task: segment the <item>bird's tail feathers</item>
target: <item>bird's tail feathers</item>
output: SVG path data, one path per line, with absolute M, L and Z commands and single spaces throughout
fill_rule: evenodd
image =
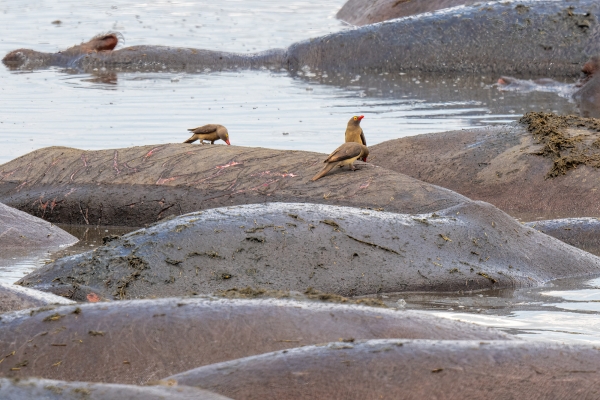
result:
M 311 181 L 315 181 L 318 179 L 319 179 L 325 175 L 332 170 L 335 166 L 339 164 L 340 163 L 335 162 L 333 163 L 329 163 L 317 174 L 311 179 Z

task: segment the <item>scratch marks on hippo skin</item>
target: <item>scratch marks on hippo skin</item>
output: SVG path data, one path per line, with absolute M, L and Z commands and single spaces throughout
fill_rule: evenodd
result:
M 85 215 L 81 206 L 81 202 L 78 202 L 79 209 L 82 216 L 87 226 L 88 224 L 89 226 L 88 212 L 88 208 L 86 208 L 85 213 Z
M 172 176 L 174 177 L 165 178 L 159 177 L 159 179 L 154 183 L 157 185 L 163 185 L 169 182 L 171 182 L 181 177 L 181 175 L 177 176 Z
M 293 173 L 288 173 L 286 170 L 284 173 L 272 172 L 267 170 L 259 173 L 256 173 L 249 175 L 253 177 L 258 176 L 262 177 L 266 175 L 275 176 L 279 176 L 284 178 L 287 177 L 296 177 L 300 176 Z
M 373 179 L 372 175 L 367 181 L 362 183 L 359 187 L 358 190 L 360 190 L 365 189 L 369 187 Z
M 24 181 L 14 189 L 16 191 L 14 192 L 19 192 L 22 188 L 28 184 L 28 181 Z
M 168 145 L 161 145 L 163 146 L 158 146 L 151 149 L 143 158 L 144 161 L 155 154 L 165 148 Z
M 116 150 L 114 151 L 113 162 L 113 168 L 116 172 L 116 175 L 119 175 L 121 171 L 119 170 L 118 157 L 118 151 Z
M 76 191 L 77 191 L 77 188 L 70 188 L 70 190 L 66 193 L 65 193 L 64 197 L 66 198 Z
M 87 161 L 87 157 L 85 153 L 83 154 L 82 154 L 80 158 L 83 164 L 83 166 L 82 167 L 78 169 L 70 175 L 70 182 L 73 182 L 76 175 L 82 170 L 90 166 Z
M 254 191 L 258 191 L 263 188 L 265 188 L 276 182 L 280 181 L 282 179 L 273 179 L 268 181 L 247 189 L 241 189 L 236 191 L 232 193 L 232 195 L 249 192 Z
M 229 168 L 229 167 L 242 164 L 236 161 L 230 161 L 230 162 L 224 165 L 219 165 L 214 168 L 218 169 Z
M 2 181 L 11 176 L 21 168 L 15 168 L 17 169 L 12 169 L 14 170 L 3 172 L 5 171 L 0 171 L 0 181 Z

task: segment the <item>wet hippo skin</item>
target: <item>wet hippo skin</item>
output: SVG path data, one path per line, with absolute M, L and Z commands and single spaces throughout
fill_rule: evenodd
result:
M 103 69 L 108 72 L 129 71 L 176 71 L 199 72 L 206 70 L 231 70 L 253 68 L 286 69 L 292 73 L 302 69 L 347 73 L 416 71 L 423 73 L 485 73 L 548 76 L 577 76 L 577 65 L 583 64 L 589 56 L 600 53 L 600 29 L 597 22 L 600 6 L 596 0 L 575 0 L 568 3 L 553 1 L 500 2 L 475 5 L 442 13 L 424 14 L 410 18 L 366 26 L 296 43 L 285 49 L 275 49 L 248 55 L 209 50 L 160 46 L 134 46 L 112 51 L 100 51 L 81 54 L 65 59 L 61 54 L 36 53 L 32 50 L 18 49 L 4 57 L 4 64 L 13 69 L 29 69 L 61 66 L 90 72 Z
M 335 343 L 323 346 L 310 346 L 211 365 L 170 377 L 182 385 L 195 385 L 237 399 L 382 399 L 458 399 L 478 400 L 487 398 L 502 399 L 596 399 L 600 391 L 600 374 L 597 367 L 600 362 L 600 352 L 592 346 L 568 346 L 551 342 L 445 341 L 395 340 L 372 340 L 358 343 Z
M 351 24 L 360 26 L 388 20 L 403 17 L 429 12 L 462 5 L 469 6 L 475 4 L 484 4 L 480 1 L 474 0 L 348 0 L 336 14 L 336 18 Z
M 52 222 L 86 225 L 123 225 L 136 227 L 155 222 L 163 218 L 193 211 L 230 205 L 284 201 L 293 201 L 383 209 L 387 211 L 411 213 L 431 212 L 469 201 L 465 197 L 449 190 L 427 184 L 400 174 L 358 161 L 354 165 L 361 170 L 353 172 L 346 169 L 337 169 L 315 183 L 309 181 L 322 167 L 326 154 L 299 151 L 288 151 L 232 146 L 204 146 L 185 144 L 162 144 L 109 150 L 87 151 L 62 147 L 54 147 L 37 150 L 0 166 L 0 201 L 36 216 Z
M 4 360 L 0 365 L 0 375 L 18 378 L 31 377 L 113 383 L 144 384 L 203 365 L 300 346 L 342 340 L 348 341 L 373 338 L 413 338 L 467 340 L 511 340 L 510 336 L 496 330 L 471 324 L 448 320 L 413 311 L 400 311 L 356 305 L 334 304 L 317 301 L 298 301 L 283 299 L 258 299 L 177 298 L 173 299 L 129 301 L 43 308 L 32 312 L 3 315 L 0 321 L 0 346 Z
M 11 250 L 26 249 L 26 250 L 49 249 L 55 249 L 76 243 L 79 240 L 65 231 L 42 219 L 30 215 L 1 203 L 0 204 L 0 248 L 7 252 Z
M 112 400 L 116 399 L 139 400 L 162 400 L 166 399 L 179 400 L 229 400 L 226 397 L 196 388 L 181 386 L 176 387 L 154 386 L 140 387 L 136 386 L 79 382 L 70 382 L 42 379 L 0 379 L 0 397 L 4 400 L 85 400 Z
M 0 284 L 0 313 L 44 306 L 55 304 L 69 304 L 74 302 L 63 297 L 50 294 L 50 293 L 34 290 L 15 285 Z
M 584 250 L 596 255 L 600 255 L 600 220 L 597 218 L 587 218 L 570 218 L 550 220 L 544 220 L 529 222 L 526 225 L 541 232 L 554 237 L 573 246 Z
M 62 258 L 42 267 L 19 280 L 18 284 L 84 301 L 90 292 L 108 299 L 126 299 L 173 296 L 244 287 L 303 291 L 310 287 L 326 292 L 347 296 L 413 291 L 448 291 L 535 286 L 556 278 L 600 273 L 600 258 L 570 246 L 521 224 L 488 203 L 469 201 L 456 206 L 425 214 L 401 214 L 353 208 L 299 203 L 272 203 L 218 208 L 189 214 L 124 235 L 90 252 Z
M 572 116 L 558 116 L 553 114 L 533 113 L 521 124 L 420 135 L 387 141 L 370 147 L 371 162 L 385 168 L 400 172 L 421 180 L 449 188 L 473 199 L 486 201 L 514 216 L 527 220 L 600 216 L 600 203 L 596 200 L 600 175 L 595 155 L 598 148 L 593 144 L 600 136 L 600 121 Z

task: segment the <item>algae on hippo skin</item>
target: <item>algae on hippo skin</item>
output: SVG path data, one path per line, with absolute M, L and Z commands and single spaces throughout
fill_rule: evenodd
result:
M 543 147 L 533 153 L 553 160 L 553 165 L 545 178 L 552 178 L 566 174 L 570 169 L 575 169 L 580 165 L 586 165 L 596 168 L 600 168 L 600 126 L 600 120 L 593 118 L 587 118 L 571 115 L 557 115 L 552 113 L 536 112 L 528 112 L 518 121 L 525 125 L 528 130 Z M 586 128 L 590 133 L 570 132 L 570 128 L 577 129 Z

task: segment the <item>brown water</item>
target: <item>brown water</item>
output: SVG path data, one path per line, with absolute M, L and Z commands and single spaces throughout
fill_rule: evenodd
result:
M 67 146 L 85 149 L 100 149 L 183 141 L 189 137 L 185 129 L 207 123 L 221 123 L 228 127 L 233 145 L 309 150 L 328 153 L 341 143 L 346 123 L 351 115 L 365 114 L 362 124 L 369 144 L 405 136 L 511 122 L 527 111 L 541 110 L 568 113 L 576 112 L 576 107 L 560 89 L 547 92 L 502 92 L 495 86 L 498 76 L 480 76 L 453 78 L 395 74 L 368 76 L 330 76 L 307 73 L 292 77 L 285 72 L 251 71 L 187 74 L 169 73 L 126 73 L 102 77 L 54 68 L 30 72 L 10 72 L 0 65 L 0 164 L 33 150 L 48 146 Z M 333 18 L 345 0 L 274 1 L 270 0 L 222 0 L 218 2 L 192 2 L 157 0 L 141 3 L 129 0 L 102 2 L 66 0 L 3 0 L 0 4 L 0 26 L 4 27 L 0 40 L 0 55 L 21 47 L 53 52 L 87 40 L 101 32 L 119 31 L 125 39 L 125 45 L 165 45 L 247 52 L 287 46 L 296 41 L 350 28 Z M 600 342 L 600 281 L 579 279 L 540 289 L 443 295 L 413 295 L 389 296 L 386 300 L 395 305 L 401 297 L 409 308 L 423 309 L 448 318 L 456 318 L 506 329 L 520 336 L 572 342 Z M 83 241 L 59 254 L 29 253 L 0 257 L 0 282 L 10 283 L 59 256 L 92 249 L 102 244 L 102 236 L 121 234 L 126 230 L 107 227 L 65 227 Z

